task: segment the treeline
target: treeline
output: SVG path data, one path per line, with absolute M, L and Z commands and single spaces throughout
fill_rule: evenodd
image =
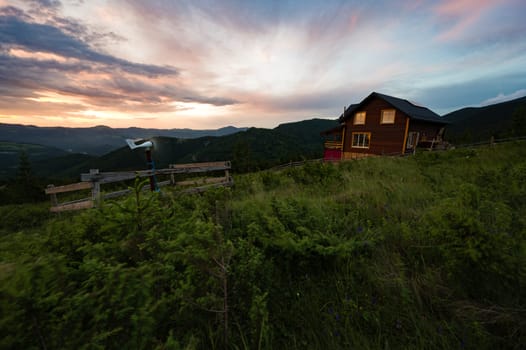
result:
M 151 138 L 154 143 L 152 155 L 157 168 L 166 168 L 170 164 L 232 160 L 233 172 L 243 173 L 265 169 L 291 161 L 316 158 L 321 158 L 323 154 L 323 139 L 319 132 L 333 127 L 338 124 L 333 120 L 313 119 L 300 122 L 283 124 L 273 129 L 250 128 L 244 131 L 219 137 L 209 136 L 192 139 L 181 139 L 160 136 Z M 4 167 L 0 172 L 0 180 L 13 177 L 18 161 L 15 150 L 25 150 L 28 154 L 37 176 L 41 178 L 69 178 L 78 179 L 79 175 L 93 169 L 104 171 L 120 171 L 144 169 L 146 165 L 144 149 L 130 150 L 125 144 L 124 140 L 120 140 L 122 147 L 97 157 L 84 154 L 75 154 L 39 145 L 19 144 L 0 142 L 0 163 Z
M 108 201 L 99 209 L 50 217 L 45 206 L 0 206 L 0 214 L 12 225 L 0 224 L 0 348 L 83 349 L 307 349 L 442 349 L 446 348 L 519 349 L 526 343 L 526 301 L 523 293 L 526 283 L 526 150 L 524 142 L 483 148 L 419 154 L 410 158 L 374 158 L 338 164 L 313 163 L 277 172 L 268 171 L 236 176 L 234 189 L 219 189 L 199 195 L 180 195 L 168 192 L 144 194 L 137 190 L 143 185 L 137 180 L 134 194 L 122 201 Z M 26 217 L 37 217 L 38 221 L 24 222 Z

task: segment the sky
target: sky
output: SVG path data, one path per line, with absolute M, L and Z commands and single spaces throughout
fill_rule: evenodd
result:
M 226 126 L 274 128 L 281 123 L 317 118 L 337 119 L 345 106 L 359 102 L 374 91 L 406 99 L 427 107 L 441 115 L 466 106 L 485 106 L 526 95 L 526 0 L 399 0 L 395 1 L 311 0 L 49 0 L 0 0 L 0 123 L 77 127 L 90 126 L 213 129 Z

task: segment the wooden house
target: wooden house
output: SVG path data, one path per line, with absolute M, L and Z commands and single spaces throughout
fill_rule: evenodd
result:
M 441 143 L 445 125 L 448 124 L 441 117 L 427 108 L 415 104 L 404 99 L 373 92 L 358 104 L 354 104 L 344 109 L 344 113 L 339 118 L 340 126 L 323 132 L 326 137 L 324 157 L 325 160 L 341 160 L 357 158 L 373 155 L 393 155 L 414 152 L 417 146 L 432 148 Z

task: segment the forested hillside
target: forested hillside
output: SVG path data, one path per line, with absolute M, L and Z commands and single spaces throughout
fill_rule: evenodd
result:
M 36 162 L 47 159 L 67 155 L 67 152 L 59 149 L 35 144 L 19 143 L 6 142 L 0 141 L 0 179 L 14 176 L 16 173 L 16 168 L 19 162 L 19 155 L 24 152 L 30 162 Z
M 447 126 L 445 136 L 448 141 L 458 144 L 469 143 L 489 140 L 492 136 L 496 138 L 502 138 L 518 136 L 526 136 L 526 97 L 482 107 L 470 107 L 457 110 L 446 115 L 444 117 L 450 124 Z
M 166 167 L 170 164 L 181 163 L 232 160 L 235 172 L 244 172 L 264 169 L 287 162 L 305 159 L 320 158 L 323 154 L 323 139 L 319 132 L 337 126 L 336 120 L 312 119 L 299 122 L 282 124 L 273 129 L 250 128 L 245 131 L 221 136 L 209 136 L 187 139 L 159 136 L 151 138 L 154 143 L 153 157 L 157 167 Z M 35 174 L 40 177 L 78 179 L 79 175 L 95 168 L 104 171 L 133 170 L 145 169 L 145 161 L 144 150 L 139 149 L 132 151 L 126 146 L 123 137 L 119 136 L 119 148 L 98 157 L 82 154 L 74 154 L 63 152 L 58 154 L 49 152 L 48 157 L 43 157 L 45 153 L 41 152 L 42 156 L 31 160 Z M 10 148 L 2 155 L 2 143 L 0 143 L 0 164 L 7 170 L 0 173 L 0 180 L 15 176 L 20 150 L 24 150 L 31 155 L 28 145 L 9 143 Z M 103 128 L 103 133 L 97 137 L 104 138 L 105 133 L 110 128 Z M 38 146 L 45 150 L 49 147 Z
M 181 195 L 164 188 L 161 193 L 136 193 L 123 200 L 103 202 L 102 208 L 53 216 L 48 211 L 49 204 L 0 206 L 0 348 L 5 349 L 459 349 L 521 349 L 526 340 L 526 143 L 520 142 L 478 148 L 419 154 L 406 158 L 377 157 L 335 164 L 309 163 L 302 167 L 237 175 L 233 189 L 219 189 L 199 195 Z

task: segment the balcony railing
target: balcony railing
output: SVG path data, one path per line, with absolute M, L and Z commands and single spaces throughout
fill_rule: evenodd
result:
M 327 149 L 336 149 L 341 150 L 343 145 L 341 141 L 325 141 L 324 146 Z

